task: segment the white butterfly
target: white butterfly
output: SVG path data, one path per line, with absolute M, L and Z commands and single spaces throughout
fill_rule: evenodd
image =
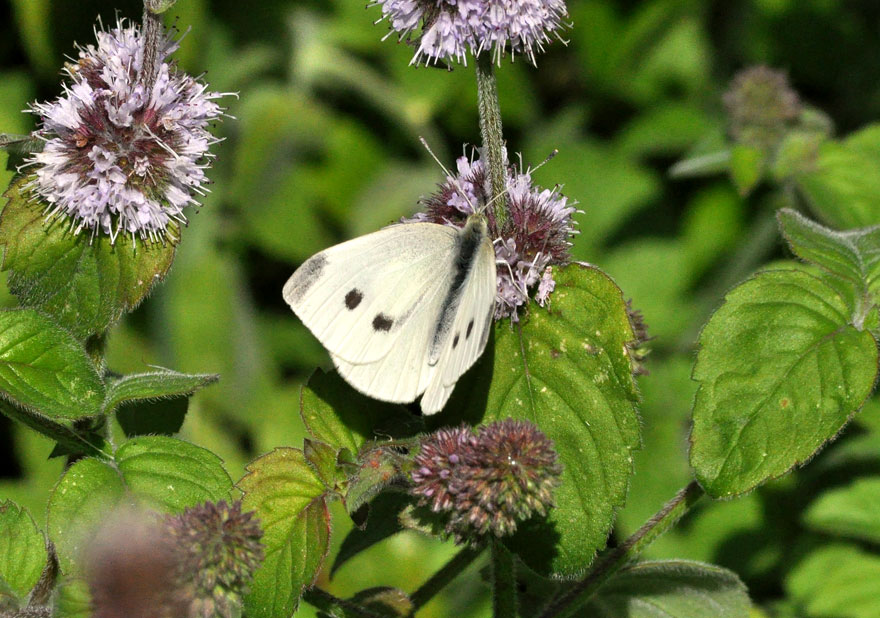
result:
M 425 415 L 442 410 L 460 376 L 476 362 L 486 346 L 494 316 L 496 285 L 495 254 L 484 215 L 472 214 L 462 229 L 431 223 L 397 224 L 327 249 L 311 257 L 294 272 L 283 288 L 283 297 L 297 315 L 327 349 L 340 375 L 358 390 L 373 398 L 393 402 L 410 402 L 423 393 L 421 408 Z

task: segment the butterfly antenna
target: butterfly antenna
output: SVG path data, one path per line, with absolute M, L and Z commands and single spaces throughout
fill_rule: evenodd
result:
M 476 213 L 477 209 L 460 185 L 455 177 L 444 165 L 435 154 L 423 136 L 419 136 L 419 140 L 447 177 L 455 187 L 471 208 L 474 213 Z
M 530 175 L 542 167 L 555 157 L 559 153 L 558 149 L 554 149 L 540 164 L 533 168 L 528 168 L 526 173 Z

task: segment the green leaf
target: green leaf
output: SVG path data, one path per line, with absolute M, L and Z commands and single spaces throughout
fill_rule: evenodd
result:
M 396 492 L 388 492 L 379 495 L 370 502 L 366 523 L 363 529 L 353 528 L 344 539 L 335 558 L 330 572 L 331 576 L 344 564 L 350 559 L 377 543 L 395 534 L 403 529 L 399 521 L 399 515 L 411 502 L 407 495 Z
M 777 215 L 780 225 L 792 251 L 798 256 L 851 283 L 858 290 L 869 290 L 876 297 L 880 291 L 880 226 L 841 232 L 829 229 L 811 221 L 793 210 L 783 209 Z
M 563 466 L 562 483 L 554 492 L 555 507 L 546 521 L 530 520 L 512 537 L 511 548 L 539 573 L 570 577 L 583 572 L 597 550 L 604 546 L 616 510 L 624 503 L 632 468 L 632 453 L 639 445 L 639 422 L 635 407 L 637 396 L 626 344 L 634 339 L 621 291 L 607 275 L 595 268 L 574 264 L 554 272 L 557 284 L 548 307 L 531 306 L 518 325 L 504 321 L 495 326 L 494 349 L 488 347 L 477 367 L 460 380 L 444 413 L 438 415 L 435 422 L 450 425 L 458 420 L 453 411 L 460 409 L 468 422 L 489 422 L 510 417 L 534 422 L 553 442 Z
M 346 448 L 352 453 L 358 453 L 363 444 L 379 435 L 389 437 L 408 437 L 423 431 L 423 425 L 420 419 L 401 406 L 375 400 L 359 393 L 349 386 L 335 373 L 326 373 L 318 369 L 301 391 L 301 416 L 308 430 L 316 439 L 338 448 Z
M 807 556 L 789 575 L 785 583 L 786 592 L 800 605 L 799 615 L 814 618 L 877 618 L 880 614 L 880 607 L 876 601 L 880 596 L 880 556 L 862 550 L 854 546 L 842 545 L 832 545 L 820 548 Z
M 188 410 L 189 398 L 182 398 L 153 401 L 142 401 L 122 404 L 116 411 L 116 417 L 127 438 L 145 435 L 164 435 L 168 436 L 176 434 L 182 426 Z
M 875 124 L 853 134 L 845 142 L 827 141 L 820 148 L 812 171 L 796 176 L 797 184 L 813 210 L 827 223 L 841 229 L 854 228 L 880 224 L 880 167 L 880 124 Z
M 805 522 L 814 529 L 829 533 L 868 541 L 880 544 L 880 477 L 861 478 L 844 487 L 827 491 L 812 503 L 804 515 Z
M 66 331 L 46 317 L 31 309 L 0 311 L 0 393 L 17 405 L 40 413 L 51 418 L 75 419 L 100 414 L 100 405 L 104 395 L 104 385 L 83 347 Z
M 746 588 L 733 572 L 713 565 L 687 561 L 674 560 L 643 562 L 624 568 L 612 577 L 586 605 L 582 615 L 600 618 L 656 618 L 660 616 L 671 618 L 749 618 L 751 605 Z
M 345 476 L 339 468 L 337 464 L 337 451 L 332 447 L 324 443 L 306 438 L 304 441 L 303 452 L 306 460 L 312 468 L 314 472 L 328 490 L 335 490 L 338 484 L 344 480 Z
M 39 581 L 42 572 L 47 563 L 48 555 L 45 539 L 27 510 L 9 501 L 0 502 L 0 599 L 7 593 L 11 593 L 20 603 Z
M 289 448 L 279 448 L 251 463 L 239 485 L 245 494 L 243 501 L 245 511 L 255 510 L 265 535 L 262 540 L 266 558 L 256 573 L 245 601 L 246 614 L 252 618 L 271 618 L 291 615 L 296 609 L 303 590 L 313 585 L 329 550 L 330 517 L 323 483 L 309 464 L 301 450 Z
M 729 167 L 731 178 L 739 193 L 744 196 L 749 194 L 757 185 L 763 177 L 767 159 L 767 155 L 765 151 L 759 148 L 742 144 L 732 147 Z
M 72 234 L 67 218 L 59 217 L 46 220 L 45 205 L 34 201 L 24 188 L 30 177 L 22 177 L 12 184 L 4 196 L 10 199 L 0 215 L 0 245 L 4 246 L 2 269 L 9 272 L 9 288 L 25 306 L 37 308 L 51 316 L 81 340 L 103 332 L 125 313 L 133 310 L 166 274 L 173 260 L 179 230 L 170 229 L 165 243 L 151 243 L 120 234 L 112 246 L 107 235 L 99 234 L 93 238 L 88 233 Z
M 80 460 L 68 469 L 54 490 L 49 502 L 49 536 L 56 546 L 61 570 L 67 574 L 79 573 L 77 566 L 83 546 L 116 506 L 133 502 L 142 507 L 176 514 L 188 507 L 209 501 L 229 500 L 233 485 L 219 458 L 211 452 L 183 441 L 161 436 L 145 436 L 126 442 L 117 450 L 114 462 L 109 463 L 90 458 Z
M 213 374 L 204 374 L 188 375 L 169 370 L 164 370 L 157 372 L 127 375 L 108 383 L 104 407 L 105 413 L 110 413 L 120 404 L 124 402 L 165 399 L 187 397 L 204 387 L 219 381 L 219 375 Z
M 827 282 L 802 270 L 775 270 L 762 272 L 731 291 L 703 330 L 693 377 L 699 384 L 694 407 L 690 459 L 698 480 L 707 492 L 716 497 L 727 497 L 743 493 L 809 459 L 819 448 L 838 433 L 871 392 L 877 372 L 877 345 L 871 334 L 849 325 L 851 310 L 837 291 Z

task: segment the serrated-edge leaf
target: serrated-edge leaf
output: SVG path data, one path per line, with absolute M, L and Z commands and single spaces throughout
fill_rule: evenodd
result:
M 55 487 L 49 502 L 49 537 L 55 543 L 62 572 L 69 575 L 79 573 L 83 547 L 90 542 L 96 529 L 119 504 L 127 504 L 176 514 L 186 508 L 209 501 L 230 500 L 233 482 L 223 468 L 221 460 L 211 452 L 178 439 L 161 436 L 144 436 L 125 443 L 117 449 L 115 462 L 104 462 L 91 458 L 82 459 L 68 469 Z
M 175 398 L 189 396 L 202 388 L 218 381 L 220 376 L 216 374 L 184 374 L 169 370 L 126 375 L 108 383 L 104 404 L 104 410 L 107 414 L 124 402 Z
M 640 444 L 639 423 L 635 406 L 638 396 L 634 383 L 628 346 L 635 338 L 620 288 L 604 273 L 595 267 L 575 264 L 554 271 L 556 286 L 547 309 L 533 305 L 517 326 L 505 321 L 495 325 L 494 347 L 488 348 L 478 365 L 458 383 L 444 414 L 437 421 L 447 425 L 456 421 L 447 411 L 458 410 L 468 421 L 492 422 L 510 417 L 534 422 L 553 442 L 563 468 L 561 485 L 554 492 L 555 505 L 546 521 L 535 519 L 523 523 L 507 545 L 538 573 L 567 577 L 579 575 L 608 538 L 616 510 L 624 503 L 633 464 L 632 453 Z
M 158 281 L 166 274 L 173 260 L 179 235 L 176 225 L 170 224 L 164 243 L 153 243 L 120 234 L 112 246 L 109 237 L 102 233 L 93 238 L 86 234 L 76 234 L 71 231 L 66 217 L 62 216 L 47 219 L 45 205 L 37 202 L 26 188 L 32 177 L 22 176 L 15 180 L 4 194 L 8 200 L 0 215 L 0 244 L 3 248 L 2 269 L 9 272 L 9 288 L 25 306 L 36 308 L 50 315 L 79 339 L 103 332 L 119 319 L 124 312 L 131 311 L 139 305 Z
M 48 559 L 48 554 L 44 537 L 28 511 L 8 500 L 0 503 L 0 579 L 8 590 L 21 601 L 38 582 Z
M 0 310 L 0 394 L 21 407 L 36 411 L 50 418 L 76 419 L 100 414 L 105 390 L 103 382 L 85 350 L 70 334 L 47 317 L 31 309 Z
M 244 493 L 243 504 L 245 510 L 256 512 L 264 533 L 262 541 L 266 558 L 256 573 L 245 601 L 245 609 L 249 618 L 272 618 L 291 615 L 296 609 L 303 590 L 313 585 L 329 551 L 330 529 L 330 515 L 325 496 L 325 486 L 309 464 L 302 450 L 290 448 L 278 448 L 249 464 L 247 473 L 237 485 Z
M 117 449 L 115 460 L 129 490 L 153 506 L 159 506 L 161 510 L 176 513 L 190 506 L 209 501 L 216 502 L 230 499 L 233 483 L 218 456 L 208 450 L 181 440 L 164 436 L 142 436 L 128 441 Z
M 772 270 L 759 273 L 730 292 L 703 330 L 693 377 L 699 384 L 694 406 L 690 461 L 703 488 L 714 497 L 729 497 L 742 493 L 803 463 L 837 434 L 870 395 L 878 370 L 877 344 L 871 334 L 849 326 L 848 306 L 829 283 L 802 270 Z M 810 397 L 814 387 L 822 391 L 817 398 Z
M 777 216 L 784 235 L 794 253 L 803 259 L 813 263 L 827 271 L 852 283 L 859 290 L 875 287 L 880 277 L 880 225 L 866 228 L 841 232 L 827 228 L 790 209 L 781 209 Z
M 751 605 L 746 588 L 735 573 L 715 565 L 683 560 L 645 561 L 624 568 L 613 576 L 584 608 L 584 614 L 597 618 L 654 618 L 658 616 L 669 618 L 748 618 Z

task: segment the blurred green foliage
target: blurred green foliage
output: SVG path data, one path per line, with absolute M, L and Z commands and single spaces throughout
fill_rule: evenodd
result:
M 328 365 L 325 353 L 287 309 L 279 290 L 298 262 L 331 243 L 372 230 L 416 210 L 418 197 L 430 193 L 442 174 L 416 139 L 423 135 L 446 165 L 478 139 L 475 84 L 471 68 L 458 67 L 452 72 L 408 66 L 412 51 L 392 38 L 381 42 L 387 26 L 370 24 L 381 12 L 356 0 L 179 0 L 165 17 L 185 34 L 177 59 L 187 71 L 206 74 L 213 89 L 238 93 L 225 99 L 230 117 L 215 129 L 226 140 L 217 147 L 212 192 L 190 219 L 169 278 L 110 338 L 109 366 L 121 372 L 144 371 L 150 365 L 221 374 L 221 382 L 195 396 L 180 436 L 221 455 L 233 480 L 242 477 L 245 463 L 279 445 L 300 446 L 305 432 L 298 415 L 299 387 L 315 365 Z M 561 184 L 582 210 L 574 255 L 609 272 L 644 315 L 654 338 L 646 376 L 640 379 L 644 436 L 626 507 L 619 515 L 615 540 L 632 532 L 691 478 L 686 456 L 687 424 L 695 387 L 689 376 L 697 332 L 725 292 L 765 261 L 784 256 L 773 217 L 774 193 L 760 188 L 746 201 L 726 177 L 672 181 L 666 170 L 708 136 L 725 133 L 720 96 L 735 70 L 758 62 L 786 70 L 805 101 L 829 114 L 842 136 L 880 117 L 880 3 L 869 0 L 570 0 L 569 45 L 553 44 L 536 69 L 519 62 L 498 72 L 508 148 L 534 165 L 556 148 L 560 154 L 534 175 L 545 186 Z M 681 525 L 649 548 L 647 558 L 683 558 L 711 562 L 733 569 L 745 580 L 756 603 L 794 615 L 871 615 L 867 613 L 836 614 L 839 590 L 827 581 L 827 591 L 810 586 L 811 577 L 850 562 L 877 571 L 877 558 L 857 545 L 871 533 L 835 518 L 833 498 L 819 499 L 826 489 L 839 489 L 836 500 L 857 500 L 858 479 L 880 472 L 877 404 L 863 422 L 825 450 L 811 466 L 734 502 L 702 503 Z M 32 129 L 32 117 L 21 113 L 29 100 L 52 98 L 58 91 L 57 73 L 75 42 L 90 43 L 95 17 L 140 19 L 141 4 L 135 0 L 13 0 L 0 8 L 0 132 L 22 133 Z M 455 548 L 408 533 L 395 536 L 350 560 L 330 580 L 328 567 L 319 584 L 344 597 L 368 586 L 389 585 L 412 591 L 450 556 Z M 53 444 L 0 417 L 0 495 L 41 514 L 64 463 L 47 459 Z M 486 616 L 490 601 L 477 573 L 480 562 L 426 608 L 425 616 Z M 345 535 L 341 526 L 331 540 L 335 553 Z M 347 517 L 337 503 L 333 515 L 342 527 Z M 5 287 L 0 292 L 4 306 L 12 306 Z M 4 186 L 13 174 L 0 170 Z

